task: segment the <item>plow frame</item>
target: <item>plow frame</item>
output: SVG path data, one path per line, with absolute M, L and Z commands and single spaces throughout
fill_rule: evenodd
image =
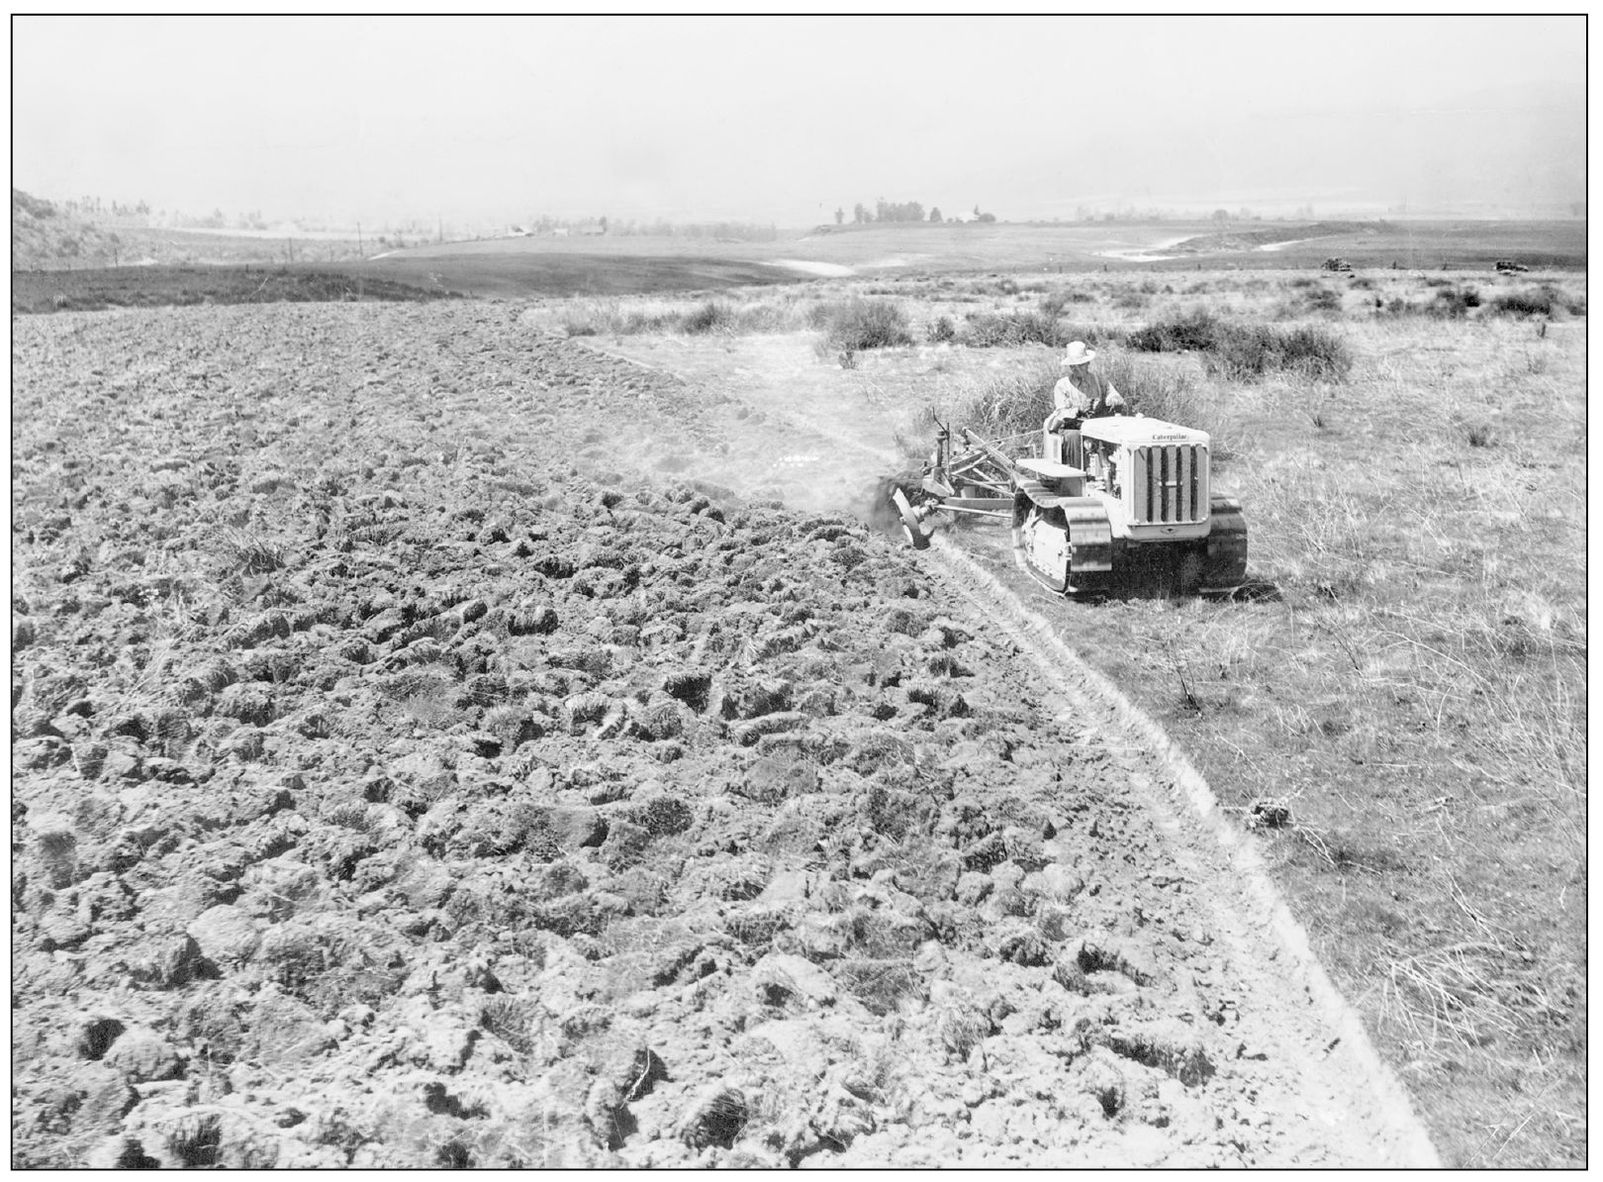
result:
M 916 504 L 899 489 L 893 496 L 908 541 L 918 550 L 927 547 L 930 534 L 923 522 L 940 512 L 1013 522 L 1015 500 L 1023 474 L 1008 454 L 965 428 L 962 433 L 966 448 L 955 452 L 949 425 L 938 421 L 937 445 L 921 483 L 922 495 Z
M 939 502 L 938 509 L 960 513 L 1011 518 L 1013 502 L 1024 474 L 1012 457 L 966 428 L 961 432 L 968 448 L 955 454 L 948 425 L 938 423 L 937 447 L 930 469 L 923 482 L 924 491 Z

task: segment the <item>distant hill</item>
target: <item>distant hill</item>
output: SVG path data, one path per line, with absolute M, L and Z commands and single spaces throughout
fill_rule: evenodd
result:
M 66 213 L 51 202 L 12 188 L 12 270 L 57 270 L 78 267 L 114 265 L 124 251 L 117 236 Z

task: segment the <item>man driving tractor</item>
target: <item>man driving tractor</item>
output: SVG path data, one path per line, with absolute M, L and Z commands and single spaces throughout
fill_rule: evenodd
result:
M 1054 409 L 1043 425 L 1046 458 L 1077 467 L 1081 465 L 1079 428 L 1083 420 L 1120 414 L 1126 402 L 1111 383 L 1105 381 L 1091 371 L 1090 364 L 1096 354 L 1081 341 L 1075 340 L 1068 345 L 1061 365 L 1069 372 L 1054 385 Z

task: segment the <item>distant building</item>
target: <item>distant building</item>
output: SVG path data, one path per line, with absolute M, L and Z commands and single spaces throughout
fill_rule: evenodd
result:
M 570 232 L 568 228 L 564 227 L 555 227 L 550 232 L 552 237 L 568 237 Z
M 607 227 L 601 222 L 588 222 L 580 225 L 577 229 L 580 234 L 586 236 L 598 236 L 605 235 L 607 231 Z

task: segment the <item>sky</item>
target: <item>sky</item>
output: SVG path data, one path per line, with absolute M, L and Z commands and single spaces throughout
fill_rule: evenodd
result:
M 963 211 L 979 206 L 1006 220 L 1073 216 L 1086 209 L 1174 207 L 1385 209 L 1568 207 L 1585 193 L 1585 20 L 1571 17 L 767 17 L 381 18 L 12 16 L 13 186 L 55 200 L 87 195 L 167 209 L 339 222 L 525 220 L 537 215 L 810 224 L 882 199 Z

